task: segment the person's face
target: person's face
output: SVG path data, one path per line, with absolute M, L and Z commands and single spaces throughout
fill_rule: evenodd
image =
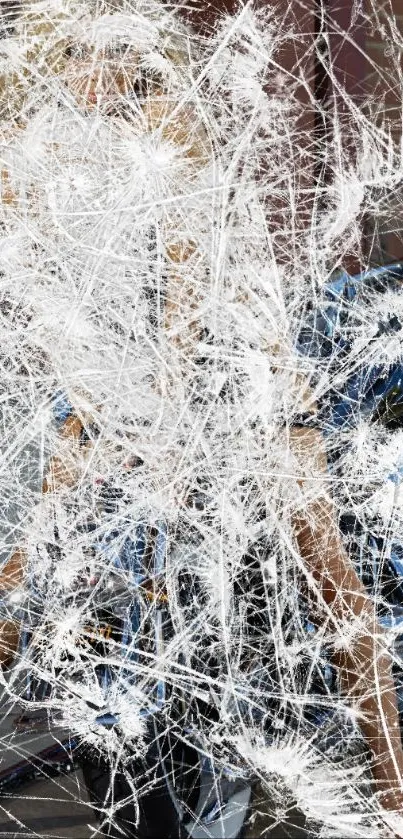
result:
M 137 56 L 117 57 L 109 57 L 105 55 L 91 55 L 83 58 L 71 58 L 66 66 L 64 74 L 65 84 L 74 97 L 79 107 L 87 111 L 99 110 L 104 111 L 117 104 L 129 96 L 133 94 L 139 74 L 138 60 Z

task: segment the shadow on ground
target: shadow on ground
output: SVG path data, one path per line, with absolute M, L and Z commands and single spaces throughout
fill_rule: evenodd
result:
M 95 822 L 93 812 L 89 803 L 81 773 L 75 772 L 69 775 L 63 775 L 50 780 L 39 780 L 25 784 L 11 794 L 0 798 L 0 838 L 25 837 L 45 839 L 51 837 L 62 839 L 87 839 L 94 835 Z

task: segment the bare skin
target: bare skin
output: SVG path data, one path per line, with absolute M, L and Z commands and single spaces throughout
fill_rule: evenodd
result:
M 391 672 L 391 660 L 384 643 L 384 631 L 377 621 L 373 605 L 344 551 L 336 522 L 335 510 L 329 499 L 324 497 L 312 503 L 307 512 L 308 516 L 295 516 L 294 524 L 297 543 L 307 570 L 316 584 L 315 599 L 318 617 L 325 615 L 336 635 L 344 624 L 357 621 L 357 630 L 346 647 L 334 653 L 333 659 L 341 674 L 341 681 L 347 701 L 354 703 L 360 715 L 360 724 L 363 735 L 373 756 L 372 771 L 379 802 L 385 809 L 395 812 L 403 812 L 403 756 L 395 688 Z M 76 416 L 66 420 L 60 432 L 62 439 L 71 441 L 72 459 L 68 464 L 63 457 L 52 457 L 43 485 L 43 493 L 52 492 L 63 486 L 73 487 L 79 478 L 79 469 L 71 466 L 83 424 Z M 310 463 L 310 478 L 317 467 L 319 477 L 324 471 L 326 460 L 320 435 L 314 430 L 293 429 L 291 444 L 298 457 Z M 25 556 L 23 550 L 17 549 L 0 574 L 0 589 L 8 591 L 19 585 L 24 578 Z M 18 644 L 19 631 L 16 623 L 4 622 L 0 626 L 0 663 L 7 666 L 11 663 Z M 301 477 L 300 486 L 305 483 Z
M 24 578 L 25 566 L 25 555 L 22 549 L 16 549 L 0 574 L 0 590 L 6 593 L 11 591 L 20 585 Z M 17 623 L 10 621 L 0 621 L 0 666 L 6 665 L 10 664 L 14 657 L 18 645 L 19 637 L 19 627 Z
M 383 632 L 377 621 L 373 606 L 343 549 L 332 502 L 325 495 L 308 506 L 305 513 L 294 517 L 295 535 L 307 572 L 315 583 L 322 613 L 338 633 L 341 625 L 356 621 L 358 628 L 345 649 L 334 654 L 334 660 L 341 672 L 343 686 L 348 699 L 355 702 L 362 714 L 361 729 L 373 756 L 373 775 L 380 802 L 386 810 L 403 811 L 403 755 L 397 709 L 396 693 L 392 677 L 390 657 L 385 648 Z M 164 327 L 169 341 L 180 355 L 185 355 L 197 335 L 196 301 L 183 291 L 183 277 L 177 267 L 193 257 L 197 249 L 192 242 L 174 242 L 168 229 L 166 256 L 170 267 Z M 120 74 L 111 63 L 107 73 L 100 74 L 91 58 L 91 62 L 69 63 L 65 71 L 66 82 L 77 99 L 77 104 L 87 112 L 100 107 L 130 91 L 130 74 Z M 183 146 L 195 165 L 202 164 L 206 154 L 202 131 L 195 133 L 187 115 L 170 117 L 169 103 L 157 94 L 155 99 L 144 107 L 145 124 L 149 130 L 159 129 L 166 138 Z M 60 486 L 74 486 L 79 479 L 79 465 L 76 456 L 81 423 L 73 418 L 65 423 L 61 435 L 71 439 L 71 458 L 53 456 L 43 487 L 44 492 L 56 491 Z M 300 485 L 303 489 L 305 478 L 326 475 L 326 459 L 320 435 L 316 431 L 299 429 L 291 433 L 291 444 L 301 465 Z M 10 590 L 23 580 L 25 561 L 23 551 L 17 549 L 0 574 L 0 588 Z M 10 664 L 18 642 L 18 628 L 14 623 L 0 624 L 0 664 Z M 14 200 L 6 173 L 2 172 L 3 200 L 8 203 Z M 188 325 L 184 332 L 180 327 L 183 323 Z
M 335 652 L 333 658 L 335 665 L 340 669 L 341 683 L 345 695 L 360 713 L 360 727 L 372 755 L 372 772 L 379 803 L 387 810 L 403 813 L 403 754 L 395 684 L 392 676 L 391 659 L 385 644 L 385 633 L 376 616 L 374 606 L 344 551 L 332 502 L 325 497 L 314 501 L 307 511 L 309 517 L 299 516 L 294 521 L 297 543 L 307 569 L 315 582 L 318 601 L 322 598 L 322 607 L 328 607 L 326 614 L 336 635 L 347 625 L 355 622 L 357 627 L 345 647 Z M 320 434 L 310 429 L 293 431 L 293 445 L 300 458 L 311 464 L 311 473 L 323 474 L 326 469 L 326 458 Z M 325 608 L 318 607 L 318 612 L 324 614 Z

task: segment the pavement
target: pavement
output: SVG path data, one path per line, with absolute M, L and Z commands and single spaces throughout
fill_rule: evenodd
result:
M 46 781 L 37 781 L 24 785 L 20 790 L 14 791 L 11 797 L 0 797 L 0 838 L 23 837 L 33 839 L 52 837 L 59 839 L 89 839 L 101 836 L 96 831 L 96 825 L 81 773 L 77 772 Z M 279 822 L 270 814 L 267 798 L 256 807 L 243 839 L 247 839 L 310 839 L 310 835 L 304 826 L 303 815 L 295 808 L 291 808 L 283 819 Z
M 82 777 L 80 771 L 48 780 L 38 780 L 25 784 L 10 795 L 0 796 L 0 839 L 13 837 L 40 838 L 54 837 L 58 839 L 89 839 L 96 834 L 96 826 L 93 812 L 89 803 Z
M 11 788 L 5 785 L 1 790 L 1 778 L 14 767 L 26 763 L 32 767 L 32 758 L 45 750 L 51 750 L 66 739 L 66 732 L 58 729 L 37 731 L 18 729 L 17 722 L 20 711 L 0 701 L 0 838 L 23 837 L 31 839 L 46 839 L 51 836 L 60 839 L 101 839 L 80 770 L 71 764 L 71 771 L 58 774 L 54 777 L 47 778 L 37 772 L 38 777 Z M 244 839 L 257 839 L 261 837 L 268 839 L 310 839 L 305 827 L 303 814 L 292 806 L 277 820 L 273 815 L 274 805 L 261 787 L 257 787 L 254 796 L 250 822 L 244 834 Z
M 22 767 L 24 772 L 28 767 L 33 770 L 32 758 L 41 753 L 49 754 L 57 751 L 59 743 L 66 741 L 66 732 L 55 728 L 51 730 L 46 726 L 42 725 L 41 729 L 18 727 L 18 720 L 22 710 L 10 706 L 4 697 L 0 702 L 0 839 L 4 837 L 58 837 L 58 839 L 88 839 L 94 835 L 96 828 L 95 818 L 91 807 L 81 773 L 71 765 L 71 771 L 67 771 L 70 765 L 62 763 L 65 774 L 55 773 L 55 777 L 46 778 L 38 768 L 36 773 L 38 777 L 13 786 L 5 785 L 1 788 L 1 783 L 14 767 Z M 64 756 L 65 752 L 60 751 L 60 755 Z

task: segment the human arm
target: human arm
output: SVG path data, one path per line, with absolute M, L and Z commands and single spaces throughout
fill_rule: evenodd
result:
M 7 605 L 7 598 L 11 592 L 17 588 L 22 582 L 24 577 L 26 557 L 23 549 L 16 549 L 10 558 L 5 564 L 0 573 L 0 596 Z M 13 659 L 18 645 L 19 635 L 19 627 L 17 621 L 8 618 L 0 620 L 0 667 L 8 665 Z
M 81 473 L 80 464 L 80 437 L 83 427 L 82 421 L 74 414 L 65 419 L 61 426 L 58 437 L 60 451 L 50 458 L 42 487 L 42 493 L 55 492 L 61 488 L 74 486 L 77 482 Z M 0 597 L 2 597 L 7 609 L 7 598 L 24 582 L 27 558 L 24 550 L 19 547 L 12 554 L 0 572 Z M 17 620 L 9 618 L 0 621 L 0 666 L 6 666 L 10 664 L 15 656 L 19 640 L 20 628 Z
M 399 811 L 403 809 L 403 755 L 396 692 L 392 674 L 391 658 L 386 645 L 385 633 L 377 618 L 374 603 L 365 590 L 344 549 L 338 527 L 335 505 L 325 491 L 307 499 L 305 509 L 294 516 L 294 528 L 299 550 L 310 579 L 310 587 L 316 601 L 317 617 L 327 621 L 330 630 L 341 643 L 333 654 L 333 661 L 340 671 L 342 688 L 347 700 L 355 707 L 362 732 L 372 756 L 372 772 L 380 803 L 387 810 Z M 301 469 L 299 483 L 303 493 L 307 480 L 323 482 L 327 467 L 324 443 L 317 429 L 296 428 L 291 431 L 291 445 Z

